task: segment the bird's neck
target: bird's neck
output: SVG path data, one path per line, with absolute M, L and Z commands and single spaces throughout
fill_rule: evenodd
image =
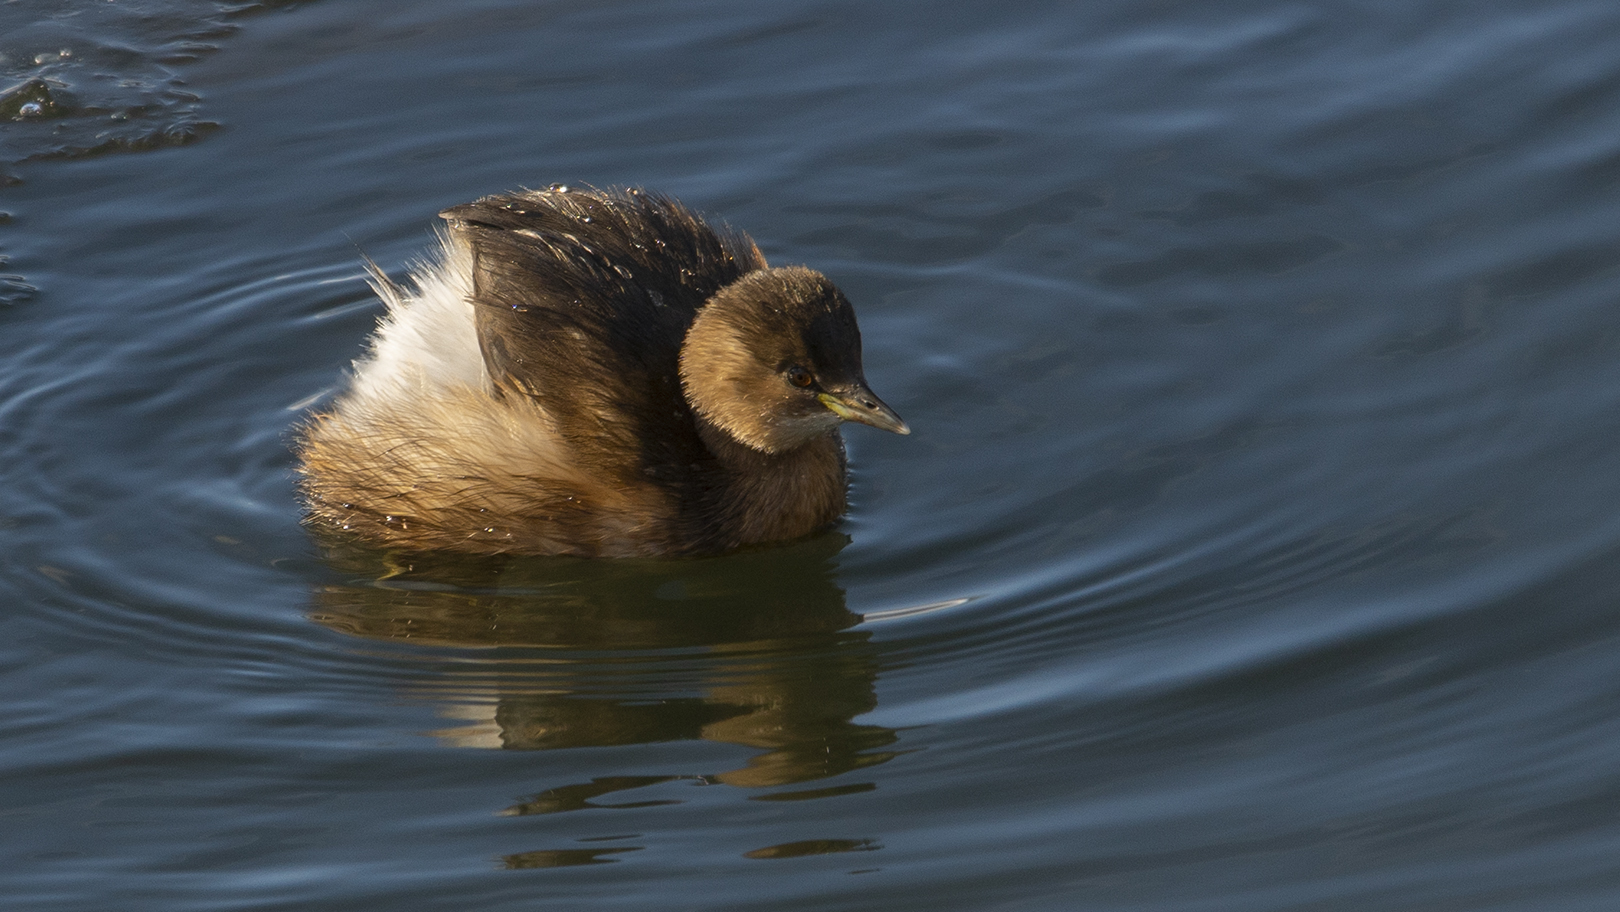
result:
M 718 527 L 730 529 L 736 538 L 727 547 L 796 538 L 827 527 L 843 514 L 846 506 L 847 469 L 843 441 L 836 428 L 793 449 L 770 454 L 746 446 L 700 417 L 699 432 L 718 465 L 722 477 L 707 508 L 725 519 Z

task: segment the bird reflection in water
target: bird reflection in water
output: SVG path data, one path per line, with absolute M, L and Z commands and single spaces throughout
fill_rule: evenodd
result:
M 877 652 L 832 577 L 835 557 L 849 540 L 841 534 L 826 534 L 789 545 L 711 559 L 676 561 L 602 561 L 389 555 L 349 541 L 327 541 L 328 564 L 350 581 L 317 590 L 312 619 L 346 635 L 425 646 L 426 670 L 412 691 L 438 703 L 441 714 L 464 723 L 432 733 L 448 746 L 521 750 L 617 746 L 699 739 L 757 750 L 740 768 L 643 776 L 605 775 L 545 789 L 502 812 L 519 816 L 611 807 L 640 807 L 673 801 L 619 794 L 681 779 L 772 791 L 751 795 L 755 800 L 794 801 L 872 790 L 869 782 L 840 783 L 819 788 L 787 789 L 885 762 L 894 756 L 895 730 L 852 721 L 876 707 Z M 513 868 L 605 863 L 627 846 L 528 852 L 504 859 Z

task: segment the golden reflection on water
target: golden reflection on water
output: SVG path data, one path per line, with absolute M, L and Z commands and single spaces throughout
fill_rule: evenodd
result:
M 863 839 L 822 839 L 820 840 L 808 840 L 771 846 L 747 852 L 744 857 L 759 859 L 795 858 L 814 855 L 861 851 L 873 851 L 882 847 L 871 840 Z
M 672 799 L 606 800 L 607 796 L 683 779 L 750 789 L 776 788 L 825 779 L 892 759 L 895 731 L 852 721 L 876 707 L 877 654 L 834 580 L 835 558 L 848 539 L 831 534 L 793 545 L 705 560 L 659 562 L 402 558 L 335 544 L 327 562 L 349 581 L 316 590 L 311 618 L 332 629 L 371 640 L 420 644 L 452 650 L 452 661 L 434 661 L 408 690 L 435 703 L 441 716 L 459 722 L 431 734 L 449 747 L 517 750 L 556 750 L 698 739 L 754 749 L 743 766 L 719 771 L 681 771 L 662 776 L 603 776 L 546 789 L 501 812 L 515 816 L 680 803 Z M 606 863 L 635 846 L 611 849 L 570 848 L 519 853 L 503 859 L 509 867 L 544 867 Z M 872 790 L 872 782 L 750 795 L 764 801 L 810 800 Z M 770 847 L 748 857 L 785 857 Z

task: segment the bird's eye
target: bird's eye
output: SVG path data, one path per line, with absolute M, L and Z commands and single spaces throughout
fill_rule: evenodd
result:
M 790 383 L 795 386 L 801 388 L 806 388 L 812 385 L 814 378 L 812 374 L 807 370 L 798 366 L 792 366 L 787 371 L 787 377 Z

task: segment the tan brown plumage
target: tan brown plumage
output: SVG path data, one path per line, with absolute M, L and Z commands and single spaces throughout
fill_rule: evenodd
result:
M 827 527 L 844 512 L 847 477 L 840 422 L 851 419 L 903 434 L 910 431 L 868 388 L 862 370 L 859 332 L 851 304 L 826 277 L 803 267 L 770 268 L 746 235 L 707 223 L 674 200 L 638 190 L 553 189 L 485 198 L 441 213 L 449 225 L 438 259 L 418 270 L 409 291 L 373 270 L 373 284 L 390 308 L 345 394 L 305 426 L 299 442 L 300 472 L 311 519 L 381 544 L 414 550 L 602 556 L 656 556 L 716 553 L 746 545 L 791 539 Z

